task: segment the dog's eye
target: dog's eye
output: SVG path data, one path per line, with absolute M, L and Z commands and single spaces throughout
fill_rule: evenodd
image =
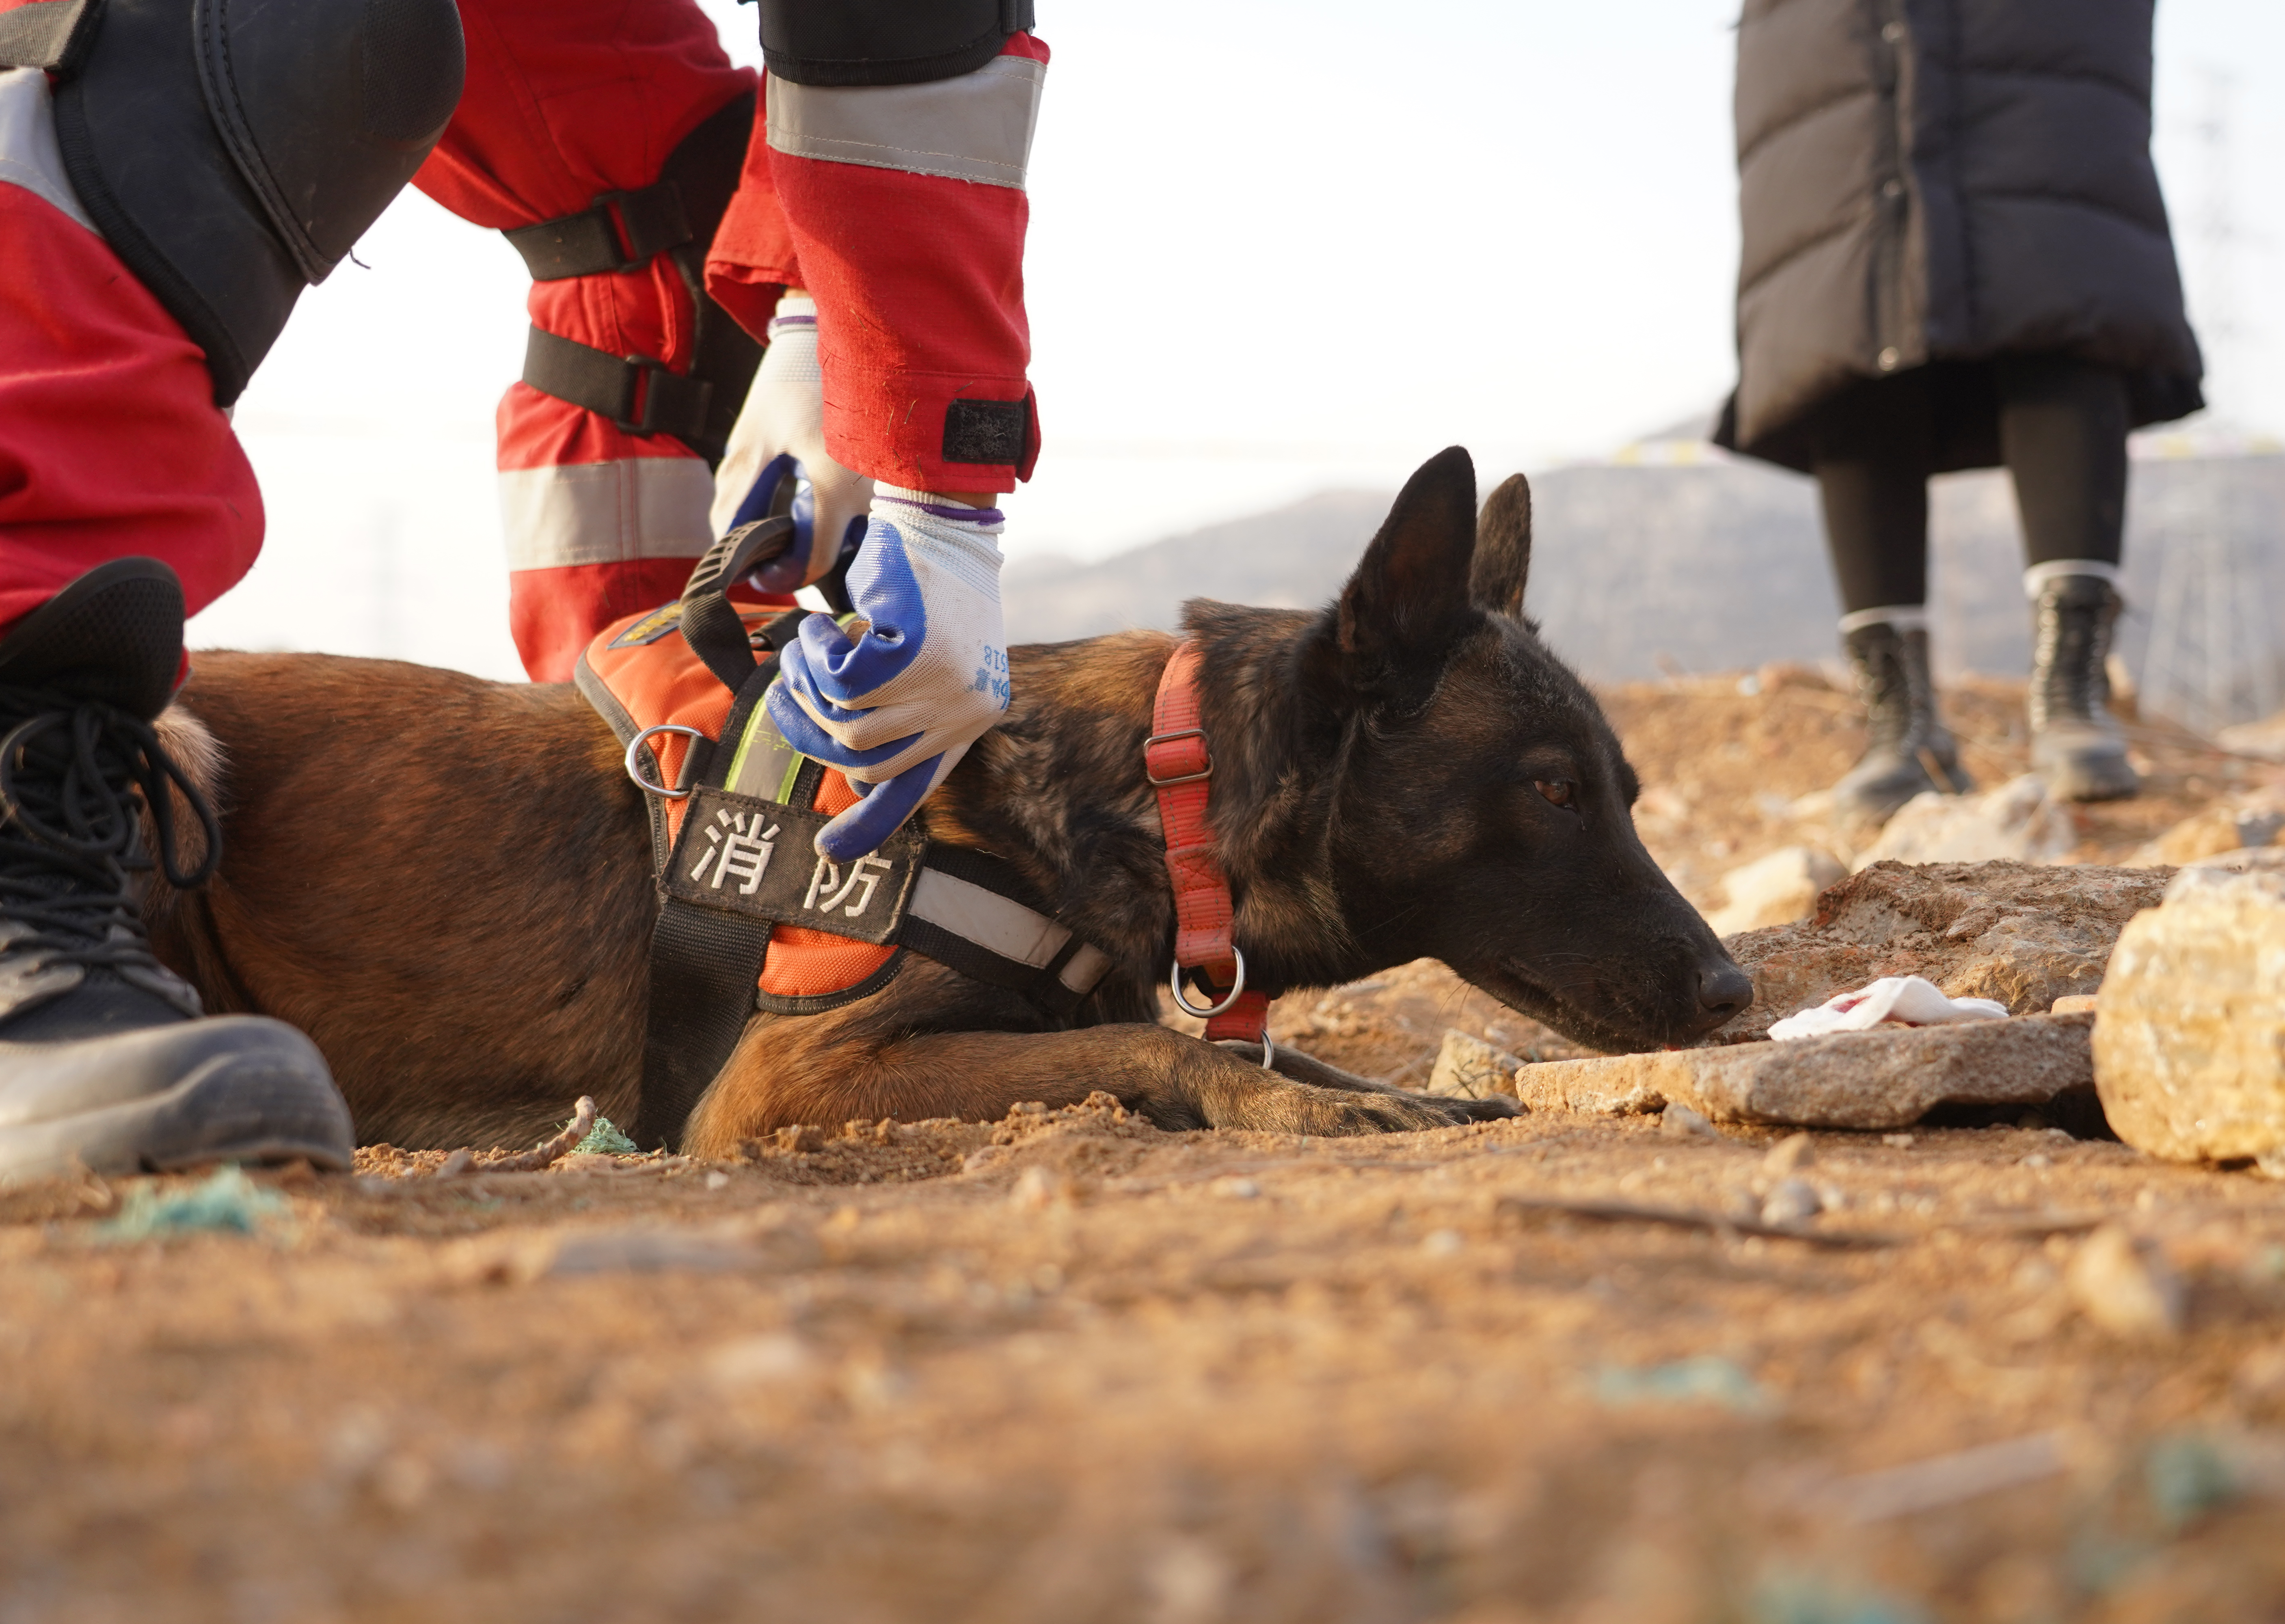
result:
M 1551 804 L 1559 807 L 1571 807 L 1574 803 L 1576 785 L 1571 781 L 1535 781 L 1535 786 L 1540 794 Z

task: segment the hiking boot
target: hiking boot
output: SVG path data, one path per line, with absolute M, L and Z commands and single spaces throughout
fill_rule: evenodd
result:
M 0 638 L 0 1183 L 86 1169 L 105 1174 L 169 1170 L 208 1162 L 305 1159 L 327 1169 L 347 1168 L 354 1148 L 349 1115 L 315 1045 L 290 1025 L 254 1016 L 202 1018 L 197 992 L 155 959 L 139 914 L 140 894 L 154 867 L 179 890 L 202 883 L 219 859 L 219 832 L 212 812 L 151 726 L 169 700 L 181 660 L 184 600 L 173 572 L 152 559 L 126 559 L 91 570 Z M 177 838 L 181 807 L 200 825 L 203 849 L 196 867 L 184 869 Z M 147 808 L 157 833 L 157 863 L 145 851 L 142 820 Z
M 2035 605 L 2035 660 L 2029 695 L 2032 767 L 2044 775 L 2054 799 L 2084 802 L 2129 797 L 2139 791 L 2139 777 L 2128 760 L 2124 735 L 2108 709 L 2110 692 L 2106 666 L 2112 633 L 2123 600 L 2111 581 L 2096 575 L 2055 573 L 2037 582 Z
M 1850 629 L 1844 633 L 1845 647 L 1866 710 L 1870 741 L 1865 755 L 1833 788 L 1835 809 L 1845 815 L 1881 823 L 1914 796 L 1931 790 L 1957 795 L 1973 786 L 1959 765 L 1955 740 L 1937 719 L 1929 664 L 1928 632 L 1921 628 L 1903 629 L 1885 619 Z

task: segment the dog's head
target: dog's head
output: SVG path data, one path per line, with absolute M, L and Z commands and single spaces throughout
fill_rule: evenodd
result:
M 1530 550 L 1530 497 L 1520 475 L 1498 488 L 1477 519 L 1472 463 L 1457 447 L 1433 458 L 1409 480 L 1336 605 L 1326 610 L 1303 645 L 1304 686 L 1337 724 L 1325 863 L 1350 939 L 1375 964 L 1433 956 L 1498 1000 L 1582 1041 L 1611 1050 L 1684 1042 L 1711 1031 L 1751 1003 L 1752 983 L 1643 847 L 1631 819 L 1638 782 L 1598 702 L 1521 615 Z

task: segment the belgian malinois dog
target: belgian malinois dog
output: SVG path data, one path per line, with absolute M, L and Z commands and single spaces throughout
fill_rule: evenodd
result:
M 159 953 L 218 1011 L 263 1012 L 301 1026 L 328 1056 L 364 1141 L 416 1147 L 530 1143 L 585 1094 L 620 1123 L 639 1110 L 648 945 L 656 911 L 647 808 L 609 727 L 570 686 L 506 685 L 403 663 L 314 655 L 200 654 L 170 730 L 222 812 L 225 850 L 217 876 L 200 892 L 153 891 L 148 906 Z M 1630 815 L 1638 784 L 1596 702 L 1520 615 L 1530 551 L 1528 486 L 1511 478 L 1477 515 L 1471 459 L 1455 447 L 1412 476 L 1336 603 L 1315 614 L 1192 601 L 1184 620 L 1202 652 L 1201 701 L 1215 765 L 1210 808 L 1255 985 L 1334 986 L 1420 957 L 1440 958 L 1480 990 L 1582 1041 L 1614 1051 L 1684 1043 L 1748 1004 L 1752 985 L 1640 844 Z M 1164 1128 L 1222 1126 L 1329 1134 L 1420 1129 L 1509 1113 L 1512 1102 L 1440 1099 L 1387 1087 L 1282 1050 L 1267 1071 L 1255 1047 L 1212 1045 L 1155 1024 L 1174 929 L 1174 900 L 1142 749 L 1171 637 L 1140 632 L 1012 650 L 1015 702 L 918 813 L 930 841 L 982 848 L 1016 864 L 1068 926 L 1115 964 L 1069 1021 L 920 957 L 870 997 L 826 1015 L 756 1016 L 683 1132 L 682 1149 L 714 1157 L 782 1126 L 885 1118 L 993 1119 L 1021 1101 L 1067 1105 L 1103 1089 Z

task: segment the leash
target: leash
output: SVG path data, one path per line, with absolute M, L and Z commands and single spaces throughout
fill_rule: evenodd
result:
M 1154 703 L 1152 732 L 1144 743 L 1145 774 L 1156 792 L 1176 910 L 1177 932 L 1168 987 L 1183 1012 L 1207 1021 L 1205 1037 L 1210 1040 L 1230 1039 L 1261 1043 L 1265 1068 L 1275 1054 L 1266 1030 L 1269 1000 L 1266 992 L 1247 987 L 1245 957 L 1233 940 L 1234 904 L 1208 814 L 1213 765 L 1205 732 L 1197 676 L 1202 657 L 1196 643 L 1186 639 L 1177 645 L 1163 672 Z M 1211 1001 L 1202 1008 L 1190 1002 L 1183 985 L 1186 972 L 1196 974 Z

